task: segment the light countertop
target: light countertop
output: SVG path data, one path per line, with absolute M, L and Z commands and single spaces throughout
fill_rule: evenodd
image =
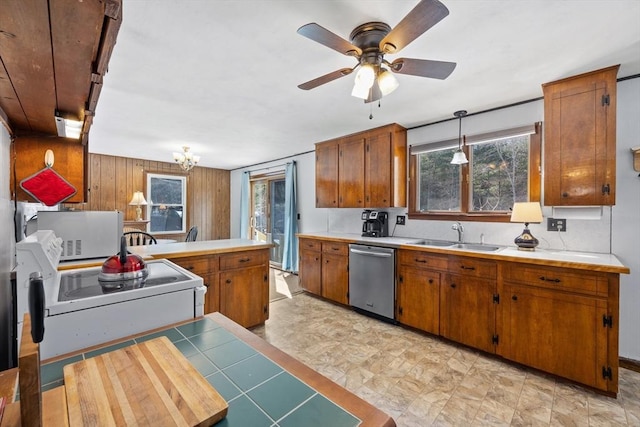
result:
M 342 241 L 348 243 L 356 243 L 415 250 L 452 255 L 462 255 L 479 258 L 528 263 L 533 264 L 607 272 L 629 274 L 629 268 L 623 265 L 614 254 L 606 253 L 579 252 L 547 249 L 537 249 L 533 251 L 520 251 L 514 246 L 501 246 L 498 250 L 489 252 L 445 247 L 439 247 L 416 244 L 424 239 L 419 238 L 401 237 L 390 237 L 378 238 L 364 237 L 354 233 L 331 233 L 321 232 L 317 233 L 297 234 L 301 238 L 305 237 L 331 241 Z
M 260 242 L 247 239 L 221 239 L 217 240 L 172 243 L 140 246 L 132 246 L 128 248 L 130 252 L 144 257 L 163 258 L 175 258 L 222 253 L 238 252 L 247 250 L 266 249 L 272 247 L 272 243 Z

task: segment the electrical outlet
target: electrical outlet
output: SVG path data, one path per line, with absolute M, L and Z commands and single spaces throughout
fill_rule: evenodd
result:
M 396 218 L 396 224 L 399 225 L 405 225 L 405 221 L 406 219 L 404 215 L 398 215 Z
M 550 218 L 548 218 L 547 225 L 547 230 L 550 231 L 558 231 L 565 232 L 567 227 L 566 219 Z

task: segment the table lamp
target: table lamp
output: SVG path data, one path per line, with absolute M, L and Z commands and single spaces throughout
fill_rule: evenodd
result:
M 525 227 L 521 235 L 515 238 L 514 242 L 518 246 L 518 250 L 529 251 L 534 251 L 539 242 L 531 233 L 528 227 L 529 223 L 540 223 L 543 219 L 541 208 L 539 202 L 519 202 L 514 204 L 510 221 L 515 222 L 524 223 Z
M 135 191 L 129 205 L 135 205 L 136 207 L 136 221 L 142 221 L 142 210 L 141 205 L 147 205 L 147 201 L 146 201 L 142 192 L 140 191 Z

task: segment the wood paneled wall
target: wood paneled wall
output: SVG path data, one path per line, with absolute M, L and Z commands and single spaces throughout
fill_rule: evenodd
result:
M 88 191 L 87 204 L 63 204 L 64 208 L 87 210 L 123 210 L 125 220 L 133 220 L 135 216 L 135 206 L 128 206 L 134 191 L 144 191 L 146 196 L 146 173 L 161 173 L 187 176 L 187 229 L 193 225 L 198 226 L 198 240 L 212 240 L 230 238 L 230 171 L 197 166 L 187 174 L 175 163 L 161 162 L 89 153 L 88 167 Z M 184 240 L 186 234 L 162 235 L 162 238 L 174 238 L 180 241 Z M 143 217 L 146 213 L 147 207 L 143 207 Z

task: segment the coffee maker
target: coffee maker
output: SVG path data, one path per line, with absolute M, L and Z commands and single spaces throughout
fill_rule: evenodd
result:
M 362 212 L 361 218 L 363 221 L 362 236 L 367 237 L 388 237 L 388 213 L 374 210 L 366 210 Z

